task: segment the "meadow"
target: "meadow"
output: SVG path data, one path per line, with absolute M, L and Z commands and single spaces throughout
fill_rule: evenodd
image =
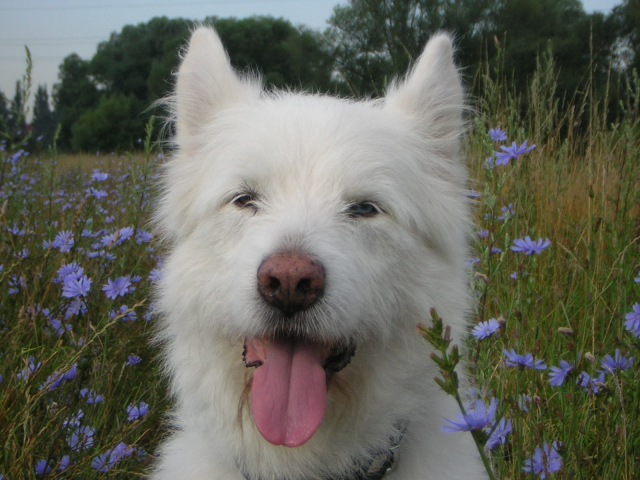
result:
M 461 345 L 472 384 L 459 389 L 466 415 L 442 423 L 455 435 L 473 434 L 493 465 L 495 479 L 640 479 L 640 90 L 637 76 L 620 85 L 627 94 L 614 121 L 610 120 L 607 99 L 596 100 L 588 83 L 581 94 L 564 102 L 554 96 L 557 74 L 549 62 L 532 79 L 526 108 L 499 71 L 487 70 L 477 78 L 472 97 L 475 105 L 465 146 L 472 178 L 469 195 L 473 199 L 476 230 L 469 265 L 471 286 L 477 298 L 467 345 Z M 5 141 L 0 150 L 0 479 L 68 478 L 142 478 L 166 427 L 162 420 L 171 403 L 159 372 L 158 349 L 149 342 L 154 323 L 153 284 L 162 273 L 162 248 L 149 225 L 163 153 L 152 144 L 150 134 L 139 153 L 62 156 L 53 151 L 31 154 Z

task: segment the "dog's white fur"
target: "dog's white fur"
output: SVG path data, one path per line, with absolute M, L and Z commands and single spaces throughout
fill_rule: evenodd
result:
M 170 246 L 158 297 L 162 314 L 160 338 L 165 343 L 166 363 L 176 404 L 173 418 L 176 429 L 162 446 L 153 478 L 157 480 L 298 480 L 339 478 L 358 462 L 366 465 L 373 453 L 389 449 L 389 438 L 400 423 L 408 425 L 400 443 L 397 468 L 385 478 L 392 480 L 487 478 L 469 434 L 442 433 L 443 417 L 456 418 L 456 403 L 442 393 L 432 379 L 436 373 L 427 345 L 415 331 L 415 324 L 428 321 L 430 308 L 435 307 L 459 341 L 465 331 L 468 275 L 463 264 L 467 253 L 469 205 L 465 197 L 467 174 L 460 157 L 463 93 L 447 35 L 434 36 L 408 77 L 391 88 L 384 100 L 356 102 L 302 93 L 264 92 L 255 78 L 242 78 L 233 71 L 216 32 L 201 26 L 193 34 L 179 71 L 175 101 L 177 151 L 167 166 L 158 219 Z M 256 271 L 266 256 L 283 251 L 302 252 L 320 260 L 326 269 L 326 292 L 314 310 L 314 332 L 328 341 L 353 340 L 358 347 L 350 365 L 333 377 L 328 388 L 328 405 L 323 422 L 309 442 L 297 448 L 270 445 L 253 424 L 250 403 L 251 370 L 242 361 L 243 339 L 263 332 L 264 303 L 256 289 Z M 362 200 L 375 201 L 383 212 L 369 218 L 352 218 L 345 214 L 349 206 Z M 255 210 L 234 206 L 233 197 L 248 187 L 259 194 Z

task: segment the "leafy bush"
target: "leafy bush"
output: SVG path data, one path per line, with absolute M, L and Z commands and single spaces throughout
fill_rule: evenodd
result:
M 132 96 L 126 96 L 122 94 L 114 94 L 114 95 L 102 97 L 97 107 L 84 113 L 72 126 L 72 146 L 77 151 L 84 151 L 97 150 L 105 152 L 121 152 L 132 148 L 135 143 L 144 136 L 144 121 L 140 113 L 143 109 L 142 104 Z

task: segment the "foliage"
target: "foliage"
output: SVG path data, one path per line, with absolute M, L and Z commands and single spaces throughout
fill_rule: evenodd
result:
M 333 61 L 322 43 L 323 39 L 320 35 L 309 29 L 295 27 L 287 20 L 270 17 L 252 17 L 243 19 L 210 17 L 204 22 L 212 24 L 216 28 L 229 55 L 232 65 L 239 71 L 254 71 L 260 74 L 266 85 L 282 88 L 305 89 L 325 92 L 331 90 L 331 77 Z
M 120 94 L 133 97 L 148 105 L 152 101 L 169 93 L 172 86 L 171 73 L 178 63 L 178 47 L 187 41 L 190 23 L 183 19 L 169 19 L 165 17 L 155 17 L 148 22 L 135 25 L 127 25 L 119 32 L 113 32 L 108 40 L 100 43 L 96 52 L 90 62 L 90 70 L 96 81 L 106 95 Z M 149 90 L 149 80 L 153 73 L 154 91 Z M 164 85 L 157 81 L 157 77 L 162 77 Z
M 617 125 L 607 125 L 606 100 L 589 104 L 590 90 L 561 108 L 552 95 L 557 86 L 552 66 L 538 67 L 530 86 L 531 108 L 523 117 L 517 112 L 518 99 L 505 85 L 501 72 L 487 70 L 480 79 L 478 111 L 468 146 L 472 177 L 478 190 L 477 233 L 474 257 L 470 260 L 474 273 L 473 287 L 478 299 L 473 332 L 467 348 L 474 387 L 470 399 L 496 400 L 502 417 L 512 422 L 511 434 L 491 448 L 497 478 L 529 478 L 533 475 L 566 478 L 636 478 L 640 462 L 640 261 L 640 238 L 637 219 L 640 215 L 639 164 L 629 160 L 640 155 L 640 82 L 634 76 L 629 83 L 622 117 Z M 536 148 L 516 146 L 526 138 L 535 139 Z
M 575 92 L 592 67 L 604 78 L 612 58 L 614 46 L 618 32 L 615 22 L 599 13 L 586 14 L 579 0 L 508 0 L 494 1 L 456 0 L 412 0 L 401 2 L 390 0 L 352 0 L 346 5 L 337 5 L 330 19 L 332 46 L 336 60 L 336 69 L 355 95 L 379 95 L 396 72 L 404 72 L 409 64 L 418 57 L 427 39 L 436 32 L 444 30 L 455 34 L 457 49 L 457 63 L 463 67 L 470 81 L 484 57 L 492 63 L 498 60 L 498 50 L 492 39 L 499 39 L 503 42 L 500 60 L 508 73 L 512 74 L 519 91 L 524 90 L 536 67 L 536 59 L 549 47 L 553 52 L 553 60 L 562 66 L 563 74 L 558 83 L 559 95 Z
M 461 64 L 466 66 L 471 64 L 473 56 L 477 55 L 489 7 L 493 2 L 486 0 L 461 0 L 457 1 L 443 0 L 412 0 L 400 2 L 391 0 L 352 0 L 346 5 L 337 5 L 329 22 L 332 27 L 330 31 L 331 45 L 336 61 L 336 69 L 353 95 L 380 95 L 387 84 L 397 72 L 405 72 L 411 61 L 417 59 L 429 37 L 440 30 L 458 32 L 460 37 L 459 50 L 469 55 Z
M 640 71 L 640 0 L 624 0 L 621 4 L 613 8 L 612 17 L 619 31 L 619 37 L 617 40 L 616 47 L 622 50 L 623 61 L 623 65 L 628 68 Z
M 72 146 L 77 151 L 88 151 L 95 150 L 107 152 L 121 152 L 132 148 L 144 134 L 144 121 L 140 113 L 145 106 L 134 97 L 121 94 L 116 94 L 102 97 L 96 108 L 86 112 L 72 125 Z
M 33 135 L 39 142 L 42 148 L 47 148 L 52 145 L 56 129 L 56 120 L 55 115 L 50 106 L 48 92 L 46 86 L 39 86 L 35 96 L 33 119 L 32 121 Z
M 581 86 L 592 70 L 596 76 L 596 81 L 604 86 L 608 69 L 613 58 L 613 48 L 617 34 L 616 27 L 611 18 L 607 18 L 601 13 L 586 14 L 579 0 L 507 0 L 498 4 L 491 14 L 492 27 L 487 33 L 486 38 L 496 37 L 503 40 L 501 60 L 509 73 L 514 72 L 514 82 L 518 91 L 524 91 L 536 68 L 536 60 L 545 50 L 553 51 L 553 61 L 562 68 L 562 75 L 558 77 L 557 88 L 560 95 L 569 96 Z M 490 59 L 497 57 L 497 46 L 492 42 L 487 45 Z
M 155 353 L 147 342 L 153 310 L 148 291 L 160 267 L 160 257 L 151 243 L 152 235 L 145 230 L 150 208 L 153 166 L 158 159 L 147 142 L 144 156 L 94 156 L 93 170 L 77 167 L 61 169 L 55 157 L 36 157 L 23 151 L 0 153 L 0 226 L 0 418 L 0 442 L 4 453 L 0 458 L 0 478 L 13 480 L 31 478 L 129 478 L 149 466 L 150 457 L 145 451 L 154 451 L 165 403 L 164 388 L 157 375 L 149 379 Z
M 186 42 L 193 21 L 157 17 L 146 23 L 125 26 L 122 31 L 112 33 L 108 41 L 100 43 L 97 51 L 90 61 L 83 60 L 74 54 L 66 58 L 60 70 L 60 82 L 55 88 L 56 109 L 61 124 L 60 141 L 62 148 L 78 150 L 122 150 L 131 147 L 131 140 L 139 137 L 143 125 L 153 112 L 149 107 L 156 100 L 170 94 L 174 84 L 173 75 L 179 63 L 179 50 Z M 294 27 L 289 21 L 270 17 L 253 17 L 240 20 L 211 17 L 204 21 L 217 28 L 229 53 L 233 65 L 241 71 L 249 69 L 259 72 L 267 85 L 327 91 L 331 89 L 332 60 L 322 42 L 322 37 L 312 30 Z M 121 120 L 121 125 L 108 129 L 106 124 L 115 119 Z M 167 112 L 155 112 L 162 116 Z
M 72 126 L 82 114 L 99 104 L 100 93 L 92 78 L 88 61 L 82 59 L 75 53 L 65 58 L 59 69 L 59 77 L 60 83 L 54 85 L 54 90 L 53 94 L 57 119 L 60 125 L 60 133 L 59 146 L 64 149 L 70 148 L 72 139 Z

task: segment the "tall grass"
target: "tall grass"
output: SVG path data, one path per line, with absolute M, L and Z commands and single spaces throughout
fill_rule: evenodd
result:
M 0 176 L 0 353 L 0 443 L 0 478 L 18 479 L 25 478 L 131 478 L 146 469 L 160 434 L 160 425 L 166 401 L 160 377 L 155 372 L 155 353 L 148 344 L 153 307 L 149 292 L 161 260 L 146 225 L 152 202 L 151 193 L 158 155 L 147 148 L 145 154 L 120 156 L 111 155 L 81 158 L 75 165 L 66 157 L 61 163 L 56 156 L 38 157 L 22 152 L 3 152 Z M 124 278 L 119 292 L 109 291 L 109 284 Z
M 596 99 L 594 86 L 587 83 L 582 93 L 561 102 L 555 94 L 557 74 L 552 62 L 542 60 L 528 92 L 513 92 L 501 71 L 488 69 L 479 76 L 474 92 L 476 111 L 466 147 L 475 191 L 479 192 L 475 220 L 479 231 L 472 263 L 472 285 L 478 300 L 473 324 L 496 318 L 500 327 L 485 339 L 470 338 L 467 348 L 475 391 L 469 399 L 498 399 L 497 416 L 511 421 L 511 432 L 489 452 L 498 479 L 535 477 L 637 479 L 640 468 L 640 341 L 624 327 L 625 316 L 640 299 L 640 224 L 640 82 L 634 76 L 625 84 L 626 98 L 616 122 L 608 123 L 607 99 Z M 0 478 L 141 478 L 163 433 L 162 418 L 169 406 L 155 360 L 157 353 L 148 343 L 153 317 L 151 286 L 161 268 L 162 255 L 146 230 L 153 199 L 154 180 L 161 157 L 147 141 L 145 151 L 136 155 L 59 156 L 54 152 L 39 155 L 22 152 L 18 141 L 0 149 Z M 501 146 L 526 140 L 537 147 L 504 165 L 493 165 Z M 554 447 L 563 462 L 555 472 L 536 472 L 535 449 L 547 444 L 542 463 Z M 618 349 L 624 358 L 636 357 L 629 368 L 600 376 L 601 360 Z M 505 349 L 545 362 L 546 370 L 506 366 Z M 551 246 L 530 255 L 512 250 L 516 238 L 549 239 Z M 550 386 L 549 366 L 559 366 L 562 360 L 574 365 L 560 386 Z M 509 140 L 493 141 L 487 131 L 498 126 Z M 588 383 L 583 372 L 598 381 Z M 533 473 L 523 471 L 530 463 Z
M 640 381 L 639 374 L 640 333 L 625 330 L 625 316 L 640 299 L 640 83 L 636 75 L 627 80 L 622 115 L 616 122 L 608 125 L 607 99 L 598 99 L 591 93 L 595 86 L 588 82 L 582 94 L 562 103 L 555 95 L 557 74 L 552 61 L 541 62 L 531 83 L 526 111 L 521 114 L 521 98 L 508 88 L 499 71 L 486 70 L 478 80 L 478 112 L 468 146 L 474 188 L 481 192 L 476 213 L 477 235 L 474 289 L 478 297 L 476 323 L 497 319 L 501 328 L 488 338 L 469 340 L 471 369 L 482 398 L 497 397 L 500 415 L 512 421 L 512 431 L 506 443 L 492 451 L 498 478 L 521 478 L 537 475 L 522 470 L 532 462 L 535 448 L 554 444 L 563 462 L 557 473 L 545 471 L 545 453 L 538 474 L 567 478 L 638 479 L 640 474 Z M 495 165 L 496 152 L 513 141 L 520 145 L 525 140 L 537 147 L 504 165 Z M 550 247 L 529 255 L 513 250 L 516 238 L 550 239 Z M 510 349 L 521 355 L 531 353 L 535 360 L 543 360 L 547 368 L 508 367 Z M 601 362 L 608 355 L 614 357 L 616 349 L 633 364 L 611 373 Z M 573 366 L 560 386 L 551 386 L 551 366 L 559 366 L 562 360 Z M 508 135 L 508 140 L 494 142 L 487 132 L 498 126 Z

